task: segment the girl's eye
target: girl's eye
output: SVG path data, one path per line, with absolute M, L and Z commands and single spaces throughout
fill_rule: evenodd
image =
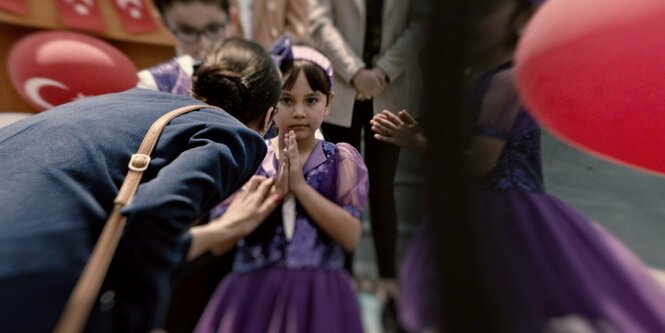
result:
M 293 100 L 291 98 L 287 97 L 281 97 L 279 100 L 280 103 L 287 105 L 289 105 L 293 103 Z
M 307 104 L 310 105 L 316 104 L 318 101 L 318 99 L 316 98 L 307 98 L 306 101 Z

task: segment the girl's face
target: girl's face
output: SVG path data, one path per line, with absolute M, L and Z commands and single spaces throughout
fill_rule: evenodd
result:
M 295 132 L 297 141 L 308 140 L 314 140 L 315 131 L 319 128 L 325 116 L 329 113 L 332 96 L 326 96 L 321 92 L 312 90 L 306 78 L 303 70 L 301 70 L 293 86 L 290 90 L 283 89 L 278 105 L 278 112 L 275 118 L 275 122 L 281 133 L 287 133 L 292 130 Z
M 474 26 L 472 30 L 472 35 L 471 52 L 475 55 L 489 52 L 509 46 L 512 37 L 514 33 L 514 28 L 511 21 L 517 6 L 517 1 L 499 1 L 493 3 L 491 2 L 479 8 L 477 13 L 475 13 Z

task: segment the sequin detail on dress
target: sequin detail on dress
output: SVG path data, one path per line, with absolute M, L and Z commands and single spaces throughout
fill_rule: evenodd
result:
M 277 209 L 250 235 L 239 241 L 234 264 L 234 272 L 245 272 L 271 266 L 295 268 L 307 267 L 329 269 L 343 269 L 344 253 L 340 246 L 315 224 L 301 205 L 297 203 L 294 235 L 290 242 L 286 240 L 283 228 L 281 208 Z M 364 206 L 368 186 L 366 169 L 359 153 L 347 144 L 335 144 L 321 140 L 305 164 L 304 171 L 306 182 L 328 199 L 336 203 L 357 218 L 361 218 Z M 340 196 L 339 165 L 346 159 L 353 160 L 357 182 L 352 186 L 351 195 Z M 270 145 L 266 158 L 256 174 L 270 177 L 276 174 L 278 165 L 274 151 Z M 213 211 L 213 216 L 221 215 L 227 208 L 223 203 Z M 348 153 L 342 154 L 342 149 Z

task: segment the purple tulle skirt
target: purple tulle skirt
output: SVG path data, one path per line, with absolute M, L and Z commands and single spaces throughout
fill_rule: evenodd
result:
M 402 328 L 409 332 L 422 332 L 435 325 L 437 317 L 440 313 L 440 303 L 437 297 L 439 293 L 436 288 L 440 281 L 433 266 L 434 262 L 433 255 L 434 251 L 430 237 L 431 231 L 428 222 L 425 221 L 419 225 L 406 250 L 399 272 L 400 293 L 397 303 L 397 311 L 398 319 Z
M 655 280 L 645 265 L 602 227 L 583 216 L 556 198 L 545 194 L 508 190 L 491 190 L 475 195 L 473 210 L 475 235 L 481 244 L 482 262 L 481 279 L 491 290 L 497 309 L 513 325 L 512 332 L 549 332 L 566 331 L 567 322 L 572 327 L 583 325 L 595 332 L 656 333 L 665 331 L 665 288 Z M 433 256 L 417 254 L 427 246 L 414 245 L 405 258 L 402 277 L 402 309 L 432 304 L 428 299 L 432 293 L 418 284 L 433 275 L 431 262 L 422 260 Z M 423 326 L 432 321 L 432 311 L 407 311 L 400 315 L 404 322 Z M 413 274 L 425 274 L 425 278 L 415 278 Z M 418 293 L 423 298 L 416 302 Z
M 478 218 L 480 238 L 485 240 L 488 246 L 486 251 L 490 278 L 504 308 L 519 310 L 512 314 L 516 322 L 525 323 L 524 316 L 540 329 L 550 329 L 552 321 L 573 316 L 582 318 L 597 331 L 610 331 L 632 333 L 665 332 L 665 290 L 650 274 L 646 266 L 609 233 L 556 198 L 545 194 L 506 190 L 484 191 L 475 210 Z
M 362 326 L 359 305 L 349 275 L 343 270 L 327 270 L 306 268 L 296 269 L 276 267 L 271 267 L 245 273 L 235 273 L 227 276 L 222 282 L 211 299 L 194 332 L 227 332 L 231 333 L 254 332 L 362 332 Z

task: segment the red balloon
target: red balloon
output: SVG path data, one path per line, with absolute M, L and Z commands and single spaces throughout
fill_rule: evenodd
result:
M 78 33 L 58 31 L 32 33 L 18 41 L 9 52 L 7 63 L 9 73 L 12 84 L 27 102 L 40 111 L 84 97 L 122 91 L 134 87 L 137 82 L 136 67 L 122 52 L 102 40 Z
M 658 173 L 665 173 L 665 0 L 547 0 L 528 24 L 516 51 L 515 62 L 518 87 L 524 103 L 540 124 L 564 140 L 608 159 Z

